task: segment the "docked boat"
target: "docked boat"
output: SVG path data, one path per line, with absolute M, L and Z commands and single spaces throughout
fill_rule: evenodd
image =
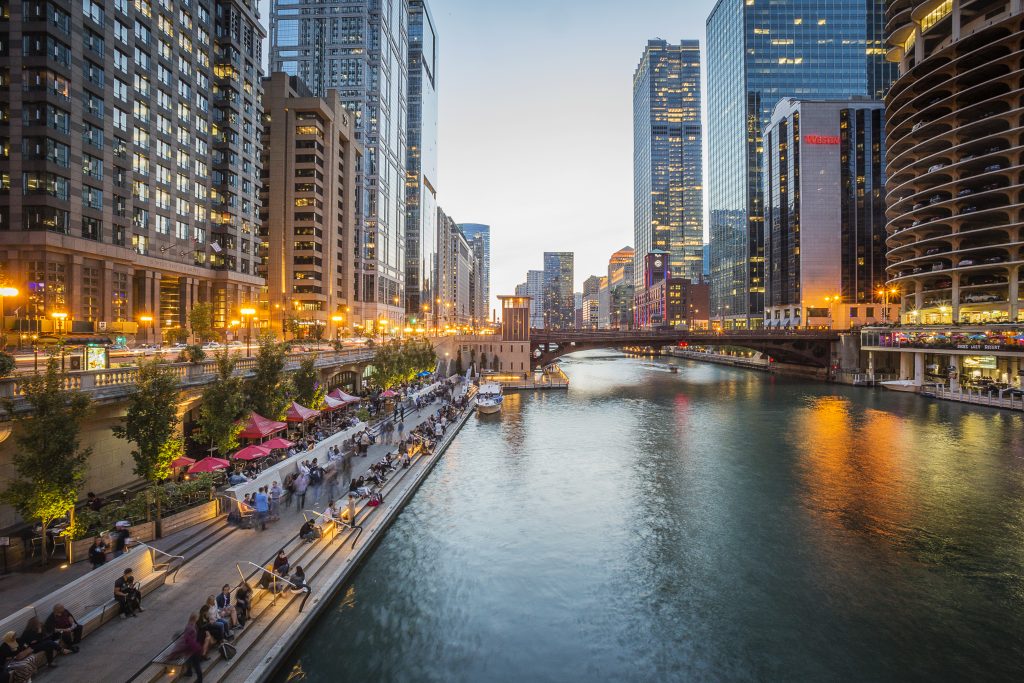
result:
M 484 414 L 490 414 L 500 412 L 503 400 L 502 389 L 501 385 L 493 382 L 488 382 L 480 386 L 476 400 L 477 412 Z
M 901 380 L 892 380 L 880 382 L 879 385 L 888 390 L 895 391 L 917 393 L 921 390 L 921 385 L 910 379 L 905 379 Z

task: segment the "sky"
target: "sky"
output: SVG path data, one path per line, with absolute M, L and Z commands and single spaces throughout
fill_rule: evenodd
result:
M 513 3 L 494 0 L 429 0 L 439 38 L 439 139 L 438 204 L 457 221 L 491 224 L 491 295 L 512 294 L 529 269 L 541 269 L 543 251 L 575 251 L 575 287 L 578 292 L 587 276 L 605 274 L 611 253 L 633 242 L 632 77 L 648 39 L 699 39 L 704 48 L 706 18 L 715 0 L 521 0 Z

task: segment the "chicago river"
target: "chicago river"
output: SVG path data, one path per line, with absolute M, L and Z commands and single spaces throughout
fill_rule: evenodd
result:
M 571 380 L 569 392 L 510 393 L 499 416 L 473 416 L 354 580 L 304 641 L 279 680 L 496 681 L 832 680 L 1019 679 L 1024 673 L 1024 553 L 1024 421 L 1023 416 L 875 390 L 807 382 L 685 360 L 653 361 L 597 352 L 565 359 L 561 365 Z

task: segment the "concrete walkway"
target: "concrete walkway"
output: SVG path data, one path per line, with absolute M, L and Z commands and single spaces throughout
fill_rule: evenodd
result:
M 146 597 L 143 603 L 145 612 L 127 620 L 115 619 L 81 641 L 81 653 L 58 659 L 61 679 L 68 675 L 89 681 L 123 681 L 148 664 L 184 627 L 190 613 L 199 609 L 209 595 L 216 595 L 224 583 L 236 584 L 240 579 L 236 564 L 245 561 L 261 564 L 266 562 L 291 539 L 297 535 L 304 518 L 293 502 L 292 507 L 281 510 L 281 520 L 270 524 L 266 530 L 240 529 L 228 534 L 224 539 L 195 557 L 179 570 L 173 583 L 167 583 Z M 370 445 L 368 456 L 353 458 L 353 477 L 365 474 L 370 465 L 398 447 L 393 444 Z M 406 433 L 424 421 L 442 405 L 435 401 L 421 410 L 406 413 Z M 326 490 L 319 506 L 314 506 L 311 488 L 306 497 L 306 509 L 325 509 L 327 502 Z M 19 589 L 18 596 L 22 598 L 14 609 L 5 609 L 3 613 L 8 614 L 30 602 L 30 598 Z M 59 584 L 51 583 L 45 594 L 76 577 L 62 572 Z M 36 677 L 42 681 L 58 678 L 43 671 Z M 347 481 L 343 487 L 339 481 L 339 496 L 347 492 Z M 247 575 L 254 569 L 250 564 L 241 569 Z M 9 605 L 15 596 L 6 596 Z

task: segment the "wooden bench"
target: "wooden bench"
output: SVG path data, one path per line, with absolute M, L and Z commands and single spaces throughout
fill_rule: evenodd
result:
M 163 584 L 170 566 L 166 560 L 157 558 L 158 551 L 147 546 L 139 546 L 49 594 L 0 621 L 0 629 L 21 632 L 30 617 L 34 616 L 44 622 L 58 602 L 83 626 L 83 635 L 87 635 L 118 614 L 118 604 L 113 594 L 114 582 L 122 576 L 125 569 L 131 567 L 140 591 L 144 596 Z

